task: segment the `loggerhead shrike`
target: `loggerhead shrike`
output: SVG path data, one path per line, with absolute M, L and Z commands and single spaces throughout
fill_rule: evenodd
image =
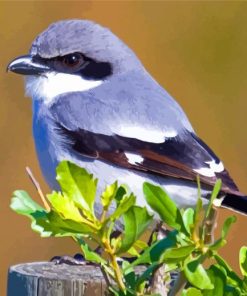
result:
M 196 176 L 200 175 L 203 191 L 204 203 L 217 178 L 222 178 L 222 194 L 224 198 L 222 205 L 247 214 L 247 198 L 240 192 L 221 161 L 214 153 L 195 133 L 183 110 L 178 104 L 150 75 L 133 52 L 109 30 L 91 21 L 83 20 L 65 20 L 52 24 L 34 40 L 29 54 L 15 59 L 7 66 L 9 71 L 26 75 L 26 94 L 32 98 L 33 106 L 33 133 L 38 157 L 43 174 L 51 189 L 59 189 L 55 177 L 55 168 L 61 160 L 69 160 L 85 168 L 99 178 L 99 191 L 103 190 L 105 185 L 118 180 L 122 183 L 127 183 L 135 194 L 139 205 L 145 205 L 141 186 L 145 180 L 162 186 L 179 206 L 193 206 L 197 198 Z

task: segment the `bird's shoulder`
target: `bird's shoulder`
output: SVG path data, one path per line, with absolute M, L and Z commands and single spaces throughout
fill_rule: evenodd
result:
M 117 75 L 106 81 L 98 87 L 87 91 L 66 93 L 58 96 L 54 102 L 50 107 L 50 111 L 55 120 L 64 124 L 68 129 L 80 128 L 87 129 L 96 132 L 109 131 L 117 133 L 119 129 L 123 129 L 123 126 L 140 127 L 150 130 L 156 130 L 164 133 L 173 131 L 173 133 L 182 129 L 194 131 L 185 113 L 179 105 L 166 90 L 159 85 L 145 70 L 141 71 L 132 71 L 123 75 Z

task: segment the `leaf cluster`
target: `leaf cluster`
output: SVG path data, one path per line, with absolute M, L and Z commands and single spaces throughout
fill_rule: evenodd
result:
M 159 217 L 166 227 L 170 230 L 164 239 L 158 240 L 155 232 L 152 237 L 152 243 L 148 245 L 145 241 L 141 240 L 142 234 L 150 228 L 154 220 L 153 215 L 149 213 L 147 209 L 136 205 L 136 197 L 123 185 L 116 182 L 107 186 L 100 196 L 101 211 L 95 214 L 95 207 L 97 187 L 97 180 L 84 169 L 79 167 L 72 163 L 64 161 L 57 166 L 57 180 L 61 188 L 61 192 L 54 191 L 46 196 L 50 206 L 49 210 L 37 203 L 24 191 L 19 190 L 14 192 L 11 202 L 11 207 L 14 211 L 31 218 L 31 227 L 43 237 L 60 237 L 65 236 L 72 237 L 79 245 L 86 260 L 100 266 L 107 282 L 109 292 L 113 295 L 123 295 L 132 296 L 151 295 L 150 288 L 153 275 L 161 266 L 165 267 L 166 274 L 164 280 L 170 282 L 170 295 L 196 296 L 201 295 L 209 296 L 214 295 L 247 295 L 247 247 L 242 247 L 239 256 L 242 278 L 237 275 L 219 254 L 218 250 L 226 244 L 226 238 L 231 226 L 236 220 L 235 216 L 228 217 L 223 224 L 221 235 L 218 239 L 214 239 L 214 232 L 217 209 L 215 205 L 221 186 L 221 181 L 217 180 L 208 204 L 204 207 L 200 191 L 200 183 L 198 179 L 198 199 L 195 208 L 179 209 L 169 196 L 161 187 L 145 182 L 143 186 L 144 195 L 148 205 Z M 95 242 L 101 249 L 103 254 L 99 254 L 90 248 L 90 241 Z M 170 274 L 175 271 L 180 275 L 175 283 L 170 280 Z M 131 263 L 124 257 L 127 252 L 132 259 Z M 205 261 L 213 262 L 209 267 L 205 267 Z M 141 271 L 137 271 L 138 266 L 142 266 Z

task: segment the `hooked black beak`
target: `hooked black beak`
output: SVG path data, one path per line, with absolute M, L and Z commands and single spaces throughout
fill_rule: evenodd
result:
M 18 74 L 29 75 L 39 75 L 46 72 L 50 70 L 50 68 L 42 62 L 42 59 L 37 57 L 33 57 L 30 55 L 25 55 L 16 58 L 9 63 L 7 67 L 7 71 L 10 71 Z

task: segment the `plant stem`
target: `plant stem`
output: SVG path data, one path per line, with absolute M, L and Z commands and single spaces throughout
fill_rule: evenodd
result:
M 103 239 L 102 241 L 104 245 L 105 249 L 105 250 L 109 256 L 111 261 L 112 268 L 113 268 L 117 284 L 118 284 L 119 288 L 123 291 L 127 290 L 126 289 L 125 285 L 122 278 L 123 278 L 121 270 L 117 262 L 117 258 L 110 244 L 108 239 Z
M 205 232 L 204 243 L 207 244 L 213 243 L 214 239 L 214 235 L 213 233 L 216 226 L 216 223 L 215 223 L 217 216 L 217 208 L 213 206 L 211 209 L 207 219 L 205 221 Z
M 107 212 L 108 211 L 104 209 L 101 216 L 100 221 L 102 224 L 104 222 L 106 217 Z

